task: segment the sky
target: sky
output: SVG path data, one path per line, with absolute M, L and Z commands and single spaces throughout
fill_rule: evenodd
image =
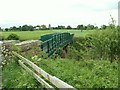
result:
M 118 23 L 118 4 L 119 0 L 0 0 L 0 27 L 4 28 L 14 26 L 18 26 L 27 24 L 28 25 L 40 25 L 44 24 L 47 25 L 51 24 L 51 26 L 66 25 L 64 26 L 71 25 L 72 27 L 76 27 L 78 24 L 82 24 L 86 25 L 91 24 L 99 26 L 104 25 L 102 24 L 108 25 L 108 24 L 110 21 L 110 14 Z

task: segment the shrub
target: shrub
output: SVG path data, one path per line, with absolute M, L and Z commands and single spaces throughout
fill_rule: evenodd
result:
M 88 35 L 84 38 L 79 38 L 81 37 L 75 39 L 75 42 L 73 46 L 75 47 L 77 51 L 81 52 L 82 51 L 84 52 L 84 56 L 82 57 L 87 58 L 88 56 L 88 59 L 109 59 L 111 62 L 116 59 L 120 59 L 120 55 L 119 53 L 120 49 L 119 44 L 120 46 L 120 27 L 117 27 L 117 29 L 113 21 L 111 23 L 106 30 L 95 31 L 93 34 Z
M 78 60 L 78 61 L 83 59 L 83 58 L 82 55 L 83 57 L 82 53 L 83 55 L 82 50 L 80 51 L 76 50 L 76 48 L 72 46 L 70 46 L 69 48 L 68 46 L 68 50 L 67 53 L 66 58 L 71 59 L 73 59 Z
M 7 38 L 7 40 L 19 40 L 19 36 L 15 34 L 10 34 Z
M 120 31 L 119 33 L 120 28 L 119 26 L 116 30 L 116 27 L 115 27 L 111 29 L 110 27 L 105 30 L 95 31 L 94 32 L 94 33 L 87 35 L 84 37 L 75 38 L 75 40 L 72 46 L 74 47 L 69 49 L 71 50 L 69 52 L 71 53 L 68 53 L 69 58 L 71 57 L 75 57 L 76 60 L 76 57 L 84 59 L 105 59 L 103 60 L 107 59 L 105 60 L 109 59 L 112 63 L 112 61 L 120 58 L 120 54 L 119 53 L 120 49 L 119 44 L 120 46 Z M 76 53 L 80 53 L 79 54 L 80 57 L 78 57 Z

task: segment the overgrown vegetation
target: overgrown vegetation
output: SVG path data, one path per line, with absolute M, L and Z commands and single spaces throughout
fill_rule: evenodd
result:
M 47 54 L 40 49 L 40 47 L 37 47 L 33 46 L 32 49 L 31 49 L 27 51 L 20 52 L 23 57 L 24 55 L 27 59 L 32 60 L 34 59 L 32 59 L 33 57 L 36 61 L 38 58 L 47 59 L 48 58 Z
M 40 83 L 36 82 L 38 81 L 33 78 L 35 77 L 33 77 L 28 73 L 20 66 L 18 64 L 16 60 L 18 59 L 13 57 L 12 58 L 8 60 L 7 58 L 7 61 L 5 63 L 1 63 L 4 64 L 3 69 L 2 75 L 3 81 L 3 88 L 41 88 L 41 87 Z
M 14 33 L 10 34 L 7 38 L 7 40 L 19 40 L 19 36 L 16 34 L 12 34 Z
M 113 18 L 111 18 L 112 21 L 109 25 L 106 30 L 102 31 L 104 30 L 95 31 L 88 35 L 88 33 L 80 37 L 75 37 L 74 39 L 74 43 L 68 46 L 65 50 L 65 56 L 63 60 L 60 55 L 64 52 L 64 50 L 60 49 L 58 49 L 58 54 L 55 54 L 52 58 L 48 58 L 46 54 L 39 49 L 39 47 L 34 47 L 30 50 L 25 52 L 20 52 L 17 48 L 16 50 L 22 55 L 36 64 L 47 72 L 59 78 L 69 84 L 79 89 L 80 88 L 118 88 L 118 64 L 120 57 L 120 52 L 119 54 L 120 48 L 120 27 L 116 27 Z M 6 65 L 3 69 L 4 80 L 4 87 L 39 87 L 39 86 L 30 76 L 29 80 L 27 79 L 29 75 L 26 74 L 24 70 L 22 71 L 21 69 L 15 61 L 18 59 L 12 58 L 16 60 L 5 61 Z M 23 77 L 20 72 L 25 73 Z M 19 86 L 19 83 L 15 80 L 17 80 L 21 83 Z M 27 82 L 31 82 L 30 86 Z M 10 73 L 10 76 L 7 76 L 8 73 Z M 78 31 L 74 33 L 79 34 Z M 16 76 L 14 78 L 10 77 L 12 76 Z M 85 31 L 81 32 L 81 33 L 85 33 L 83 32 Z M 16 78 L 20 77 L 19 78 L 19 79 Z M 18 72 L 16 73 L 13 72 Z M 14 83 L 12 84 L 9 83 Z
M 118 60 L 117 60 L 112 63 L 111 64 L 109 60 L 98 60 L 100 59 L 92 60 L 94 59 L 85 60 L 77 61 L 76 58 L 70 59 L 65 58 L 63 59 L 59 57 L 59 56 L 53 59 L 54 55 L 50 60 L 50 58 L 44 59 L 40 56 L 39 56 L 36 51 L 37 47 L 36 49 L 28 51 L 26 54 L 22 54 L 22 55 L 30 60 L 34 63 L 36 64 L 44 70 L 52 75 L 57 77 L 69 84 L 75 87 L 76 88 L 80 89 L 81 88 L 117 88 L 118 86 Z M 31 52 L 32 52 L 32 54 L 28 54 Z
M 16 46 L 12 45 L 14 46 L 11 46 L 11 48 L 8 48 L 8 46 L 3 45 L 2 50 L 2 54 L 4 55 L 2 63 L 0 66 L 1 68 L 2 66 L 2 76 L 3 80 L 2 85 L 3 83 L 2 87 L 4 88 L 8 88 L 6 89 L 11 88 L 40 88 L 43 86 L 39 83 L 38 82 L 38 81 L 27 72 L 18 64 L 18 60 L 19 60 L 18 58 L 13 56 L 11 52 L 11 50 L 13 50 L 20 53 L 20 48 L 19 50 Z
M 120 49 L 119 45 L 120 47 L 120 29 L 119 29 L 120 27 L 116 27 L 114 23 L 114 22 L 113 18 L 112 21 L 107 29 L 103 31 L 99 30 L 101 31 L 95 31 L 94 33 L 87 35 L 84 37 L 80 37 L 78 38 L 76 37 L 73 44 L 68 50 L 68 56 L 66 56 L 70 59 L 74 58 L 76 60 L 81 60 L 86 59 L 84 60 L 91 59 L 97 60 L 95 59 L 103 60 L 101 59 L 106 60 L 110 60 L 112 62 L 113 60 L 117 60 L 120 59 L 120 55 L 119 53 Z
M 117 88 L 118 86 L 118 64 L 117 62 L 113 62 L 112 65 L 109 61 L 105 60 L 90 60 L 78 61 L 67 59 L 66 59 L 46 60 L 43 59 L 43 60 L 38 61 L 37 64 L 41 67 L 47 72 L 57 77 L 78 89 L 83 88 Z

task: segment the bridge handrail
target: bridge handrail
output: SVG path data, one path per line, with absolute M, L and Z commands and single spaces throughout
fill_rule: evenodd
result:
M 59 48 L 57 47 L 65 46 L 67 44 L 71 42 L 72 42 L 72 38 L 74 34 L 66 33 L 62 33 L 58 34 L 47 40 L 42 42 L 41 45 L 42 50 L 44 51 L 44 49 L 46 53 L 50 54 L 50 53 L 54 51 L 50 49 L 52 49 Z M 65 45 L 63 45 L 64 43 Z M 56 41 L 56 42 L 55 43 L 55 41 Z

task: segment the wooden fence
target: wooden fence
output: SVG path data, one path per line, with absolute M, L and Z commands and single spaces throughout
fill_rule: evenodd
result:
M 63 89 L 70 90 L 68 89 L 72 90 L 76 90 L 74 87 L 68 84 L 61 80 L 56 77 L 49 74 L 39 67 L 29 60 L 25 58 L 17 53 L 13 51 L 12 53 L 20 59 L 19 61 L 18 59 L 19 64 L 27 71 L 33 76 L 34 76 L 35 79 L 39 82 L 46 88 L 51 89 L 49 88 L 54 89 L 56 89 L 52 86 L 53 85 L 57 87 L 57 88 L 61 89 L 65 88 Z M 46 82 L 45 80 L 49 81 L 51 84 L 52 84 L 51 86 L 50 84 Z M 26 64 L 30 66 L 32 69 L 30 69 L 30 68 L 26 66 Z M 44 76 L 44 79 L 40 77 L 40 74 L 43 78 Z M 34 71 L 32 71 L 33 68 Z

